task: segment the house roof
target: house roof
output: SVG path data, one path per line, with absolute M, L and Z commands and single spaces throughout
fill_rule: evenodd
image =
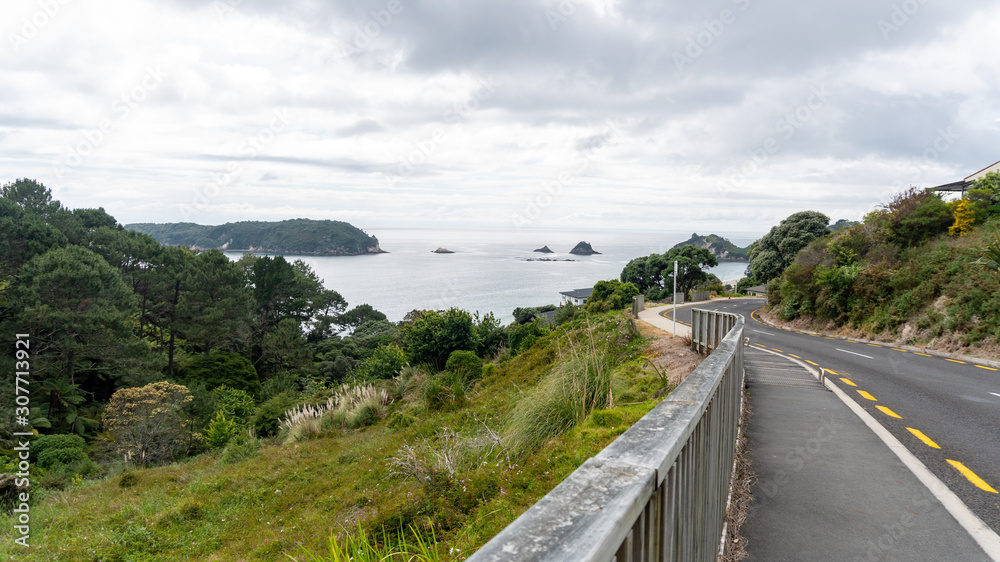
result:
M 977 180 L 992 172 L 1000 171 L 1000 160 L 968 176 L 961 180 L 929 188 L 935 191 L 965 191 Z
M 970 182 L 979 179 L 987 174 L 987 173 L 995 171 L 1000 171 L 1000 161 L 993 164 L 982 169 L 966 177 L 964 181 Z
M 592 295 L 593 289 L 591 286 L 591 288 L 575 289 L 571 291 L 565 291 L 559 293 L 571 298 L 588 298 Z
M 762 284 L 745 289 L 746 292 L 765 292 L 766 294 L 767 289 L 766 285 Z

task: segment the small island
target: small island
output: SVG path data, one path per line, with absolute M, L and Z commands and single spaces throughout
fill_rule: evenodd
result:
M 598 251 L 594 250 L 590 243 L 584 241 L 580 241 L 569 253 L 575 255 L 590 255 L 601 254 Z
M 432 251 L 432 253 L 441 254 L 450 254 L 455 253 L 455 252 L 442 247 L 440 247 L 435 250 Z
M 348 223 L 339 221 L 302 219 L 301 218 L 277 222 L 245 221 L 214 226 L 191 223 L 139 223 L 127 224 L 124 228 L 150 235 L 158 242 L 165 245 L 183 246 L 198 249 L 217 249 L 230 252 L 252 252 L 290 255 L 345 256 L 386 253 L 380 247 L 377 238 Z
M 546 253 L 546 254 L 551 253 L 555 253 L 546 245 L 541 248 L 533 250 L 533 252 Z
M 544 258 L 528 258 L 523 261 L 532 262 L 557 262 L 561 261 L 572 262 L 577 260 L 572 259 Z

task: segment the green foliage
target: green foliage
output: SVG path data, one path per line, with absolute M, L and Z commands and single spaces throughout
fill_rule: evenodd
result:
M 519 324 L 525 324 L 532 321 L 538 313 L 539 314 L 555 310 L 556 310 L 556 305 L 545 305 L 537 307 L 518 307 L 513 310 L 512 314 L 515 320 Z
M 889 242 L 903 248 L 917 246 L 930 238 L 947 231 L 953 220 L 951 211 L 939 194 L 928 190 L 920 190 L 916 188 L 911 188 L 898 194 L 879 210 L 869 214 L 866 218 L 866 223 L 870 223 Z
M 468 312 L 456 308 L 452 308 L 442 314 L 435 311 L 426 311 L 401 327 L 400 332 L 405 349 L 413 363 L 427 363 L 438 369 L 442 368 L 451 352 L 458 350 L 466 350 L 475 351 L 478 346 L 473 318 Z
M 465 350 L 456 350 L 451 353 L 445 365 L 446 370 L 454 373 L 458 376 L 466 383 L 477 380 L 482 376 L 483 362 L 474 352 Z
M 259 456 L 263 445 L 259 439 L 250 437 L 242 433 L 236 435 L 227 443 L 220 457 L 220 463 L 224 465 L 232 464 L 253 459 Z
M 560 305 L 560 306 L 553 317 L 553 323 L 558 326 L 570 321 L 572 321 L 577 313 L 578 309 L 572 302 L 567 302 Z
M 828 234 L 827 226 L 830 220 L 826 215 L 813 211 L 802 211 L 791 215 L 770 230 L 765 236 L 751 244 L 748 254 L 749 260 L 748 275 L 751 279 L 750 285 L 765 283 L 779 276 L 792 262 L 798 252 L 813 240 Z
M 225 446 L 239 431 L 239 426 L 233 419 L 228 417 L 225 410 L 220 408 L 204 433 L 207 446 L 212 449 L 217 449 Z
M 523 325 L 516 325 L 509 328 L 508 333 L 508 348 L 516 355 L 520 354 L 532 346 L 537 340 L 537 339 L 546 335 L 550 332 L 549 328 L 539 319 Z
M 256 409 L 256 404 L 252 396 L 245 391 L 222 385 L 212 390 L 215 396 L 216 412 L 222 412 L 229 419 L 241 426 L 245 426 Z
M 224 351 L 216 351 L 209 355 L 199 355 L 183 368 L 181 374 L 186 381 L 204 383 L 208 389 L 213 390 L 218 387 L 224 386 L 248 392 L 252 396 L 259 394 L 260 390 L 260 382 L 256 370 L 251 362 L 240 354 Z
M 243 250 L 255 248 L 263 252 L 296 254 L 347 255 L 370 253 L 378 246 L 378 239 L 345 222 L 325 220 L 294 219 L 277 222 L 244 221 L 216 226 L 205 226 L 192 223 L 138 223 L 125 225 L 126 228 L 151 235 L 159 242 L 166 245 L 196 246 L 204 248 L 219 248 L 228 243 L 229 248 Z
M 534 449 L 545 440 L 568 430 L 584 419 L 595 409 L 613 406 L 611 375 L 613 368 L 611 358 L 605 349 L 591 348 L 573 348 L 569 357 L 560 361 L 532 392 L 516 405 L 511 415 L 510 430 L 514 449 L 523 453 Z
M 284 414 L 299 402 L 298 393 L 291 391 L 286 391 L 270 398 L 258 407 L 251 420 L 251 424 L 256 434 L 262 437 L 276 436 L 280 428 L 280 421 Z
M 586 303 L 584 308 L 590 312 L 603 313 L 612 310 L 631 308 L 633 298 L 641 293 L 632 283 L 615 280 L 598 281 L 595 285 L 592 293 Z
M 499 321 L 492 313 L 488 313 L 480 319 L 477 312 L 475 319 L 475 339 L 477 342 L 477 353 L 480 357 L 487 358 L 495 356 L 504 347 L 506 340 L 506 336 L 504 330 Z
M 372 355 L 365 359 L 354 368 L 353 375 L 359 381 L 370 381 L 384 379 L 390 379 L 396 376 L 406 363 L 407 356 L 402 349 L 394 345 L 384 345 L 375 349 Z
M 620 281 L 632 284 L 650 300 L 661 300 L 672 296 L 674 279 L 673 271 L 674 261 L 678 261 L 677 291 L 687 293 L 697 284 L 706 281 L 709 275 L 702 268 L 718 266 L 718 261 L 710 250 L 689 244 L 673 248 L 664 254 L 656 254 L 631 260 L 625 267 L 620 276 Z

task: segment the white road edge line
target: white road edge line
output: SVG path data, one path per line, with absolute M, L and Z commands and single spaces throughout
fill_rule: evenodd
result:
M 775 334 L 768 332 L 763 331 L 754 329 L 751 330 L 754 332 L 755 332 L 767 335 L 775 335 Z
M 873 357 L 858 353 L 850 351 L 837 348 L 834 348 L 838 351 L 867 358 L 870 359 L 874 359 Z
M 992 392 L 989 394 L 993 394 L 992 395 L 1000 397 L 1000 394 Z
M 1000 562 L 1000 536 L 991 529 L 968 508 L 961 499 L 936 476 L 897 439 L 874 418 L 858 405 L 830 380 L 826 379 L 826 386 L 840 398 L 896 455 L 942 504 L 945 508 L 981 547 L 992 560 Z M 762 350 L 782 357 L 799 364 L 818 379 L 819 372 L 800 361 L 766 350 Z

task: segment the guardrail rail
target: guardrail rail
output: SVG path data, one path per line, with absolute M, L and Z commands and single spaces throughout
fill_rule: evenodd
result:
M 702 331 L 693 330 L 692 347 L 702 353 L 714 350 L 691 374 L 658 405 L 601 452 L 585 462 L 556 487 L 468 559 L 473 562 L 530 561 L 605 562 L 712 561 L 720 554 L 720 546 L 732 479 L 736 441 L 742 405 L 744 320 L 741 316 L 695 309 L 693 325 Z

